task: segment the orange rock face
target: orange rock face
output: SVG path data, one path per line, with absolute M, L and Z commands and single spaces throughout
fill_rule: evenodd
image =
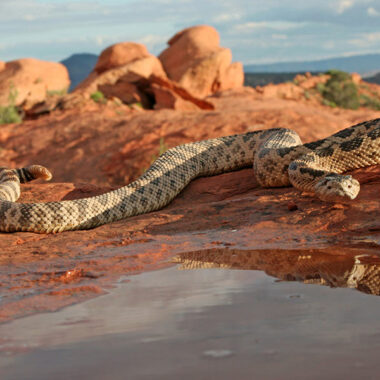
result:
M 241 63 L 235 63 L 231 65 L 232 56 L 230 50 L 219 46 L 219 34 L 213 27 L 207 26 L 197 26 L 182 30 L 169 40 L 169 47 L 160 54 L 159 58 L 169 78 L 177 82 L 194 96 L 202 98 L 215 92 L 242 86 L 244 79 L 243 69 Z
M 69 76 L 66 67 L 60 63 L 50 62 L 30 58 L 26 58 L 5 63 L 2 70 L 0 68 L 0 105 L 7 105 L 10 92 L 13 91 L 17 94 L 15 101 L 15 105 L 21 106 L 25 109 L 29 109 L 34 105 L 43 101 L 49 96 L 49 93 L 60 92 L 65 92 L 68 88 L 70 84 Z
M 107 70 L 120 66 L 122 66 L 131 62 L 150 56 L 149 52 L 144 45 L 132 42 L 122 42 L 110 46 L 102 51 L 95 66 L 94 71 L 99 74 Z
M 141 58 L 136 53 L 134 44 L 129 43 L 114 45 L 104 51 L 101 55 L 98 62 L 101 69 L 96 68 L 85 80 L 78 85 L 73 94 L 81 96 L 88 99 L 94 91 L 101 91 L 106 98 L 116 97 L 127 104 L 141 103 L 143 107 L 149 109 L 153 108 L 157 109 L 168 108 L 180 110 L 213 109 L 213 105 L 204 100 L 196 98 L 185 89 L 172 81 L 168 80 L 160 61 L 155 57 L 149 53 Z M 106 61 L 104 57 L 110 57 L 121 49 L 132 61 L 123 64 L 121 58 L 118 60 L 114 59 L 112 65 L 104 63 Z M 131 47 L 132 51 L 128 56 L 127 50 Z M 117 66 L 115 60 L 119 63 Z
M 360 75 L 357 73 L 352 73 L 351 76 L 352 81 L 357 85 L 361 83 L 362 79 Z
M 230 64 L 230 51 L 219 47 L 219 36 L 212 27 L 196 27 L 180 32 L 169 41 L 170 47 L 181 46 L 186 52 L 181 56 L 163 52 L 169 68 L 174 61 L 178 66 L 177 79 L 168 79 L 159 60 L 139 49 L 118 56 L 116 46 L 103 55 L 102 64 L 72 93 L 60 100 L 68 106 L 37 119 L 11 125 L 3 125 L 0 131 L 0 166 L 20 167 L 35 163 L 49 167 L 53 173 L 53 184 L 23 184 L 21 201 L 28 202 L 76 199 L 100 194 L 133 181 L 145 171 L 163 150 L 180 144 L 222 136 L 276 127 L 296 129 L 304 142 L 320 139 L 356 123 L 380 117 L 380 112 L 366 108 L 351 110 L 327 107 L 306 98 L 305 93 L 324 78 L 307 75 L 298 78 L 297 83 L 257 88 L 221 89 L 235 86 L 240 71 L 239 64 Z M 159 211 L 134 217 L 87 231 L 75 231 L 52 235 L 41 235 L 30 233 L 0 234 L 0 283 L 2 291 L 0 310 L 0 322 L 40 311 L 54 310 L 101 294 L 123 275 L 165 267 L 174 255 L 207 249 L 255 250 L 255 252 L 282 251 L 311 255 L 315 252 L 327 252 L 333 255 L 379 255 L 380 165 L 357 170 L 351 174 L 361 182 L 360 196 L 349 204 L 329 204 L 291 188 L 264 189 L 259 187 L 251 169 L 194 180 L 170 205 Z M 153 95 L 156 99 L 156 110 L 144 110 L 135 104 L 133 108 L 120 102 L 148 102 Z M 97 90 L 103 91 L 109 99 L 99 104 L 85 99 Z M 17 73 L 17 65 L 6 64 L 0 75 L 12 68 Z M 205 99 L 195 96 L 193 91 L 201 95 L 218 91 Z M 371 92 L 379 91 L 380 86 L 370 85 Z
M 141 58 L 120 66 L 104 71 L 99 74 L 94 71 L 83 81 L 77 86 L 74 92 L 90 95 L 97 90 L 101 90 L 101 86 L 116 86 L 121 82 L 133 83 L 143 78 L 147 79 L 150 75 L 154 74 L 154 75 L 166 77 L 166 75 L 159 60 L 151 54 L 147 57 Z M 108 97 L 108 92 L 104 94 Z
M 0 310 L 0 322 L 37 312 L 52 310 L 102 294 L 122 275 L 165 267 L 173 255 L 203 249 L 230 247 L 234 249 L 253 249 L 264 252 L 270 250 L 289 250 L 302 253 L 323 249 L 332 254 L 378 254 L 380 171 L 379 166 L 359 170 L 352 174 L 361 182 L 361 191 L 358 198 L 349 205 L 337 205 L 324 203 L 293 188 L 263 189 L 258 186 L 251 169 L 195 180 L 167 207 L 159 211 L 135 217 L 87 231 L 66 232 L 58 235 L 41 235 L 30 233 L 0 234 L 0 281 L 3 297 Z M 281 99 L 258 99 L 256 90 L 251 89 L 221 93 L 207 99 L 215 106 L 214 110 L 196 110 L 186 111 L 164 110 L 139 112 L 104 104 L 91 103 L 82 108 L 55 112 L 39 119 L 2 127 L 0 135 L 1 146 L 0 165 L 16 167 L 34 163 L 46 165 L 52 170 L 57 182 L 81 182 L 77 184 L 68 183 L 36 184 L 23 185 L 22 201 L 52 201 L 87 197 L 107 191 L 113 186 L 120 186 L 138 177 L 158 155 L 161 144 L 170 147 L 182 143 L 236 133 L 281 126 L 296 129 L 305 142 L 324 137 L 357 122 L 380 117 L 380 112 L 361 109 L 356 111 L 335 109 L 301 101 Z M 103 185 L 102 189 L 84 182 Z
M 152 89 L 156 100 L 155 109 L 161 109 L 168 108 L 180 110 L 197 110 L 195 109 L 213 110 L 215 105 L 205 100 L 199 99 L 194 97 L 187 91 L 183 88 L 175 84 L 175 82 L 152 75 L 149 80 L 152 85 Z
M 17 125 L 3 125 L 0 131 L 0 166 L 25 166 L 35 162 L 51 168 L 56 182 L 73 182 L 77 181 L 103 185 L 119 186 L 129 182 L 141 174 L 151 163 L 153 157 L 157 156 L 162 137 L 167 148 L 183 143 L 258 129 L 262 129 L 280 126 L 295 129 L 300 135 L 303 141 L 307 142 L 328 136 L 341 129 L 362 121 L 380 117 L 380 112 L 367 109 L 352 110 L 334 109 L 304 100 L 291 100 L 275 98 L 263 99 L 254 89 L 244 88 L 244 90 L 230 90 L 207 98 L 207 102 L 213 104 L 215 109 L 202 111 L 198 108 L 184 112 L 165 109 L 155 111 L 151 110 L 140 112 L 129 110 L 128 106 L 105 105 L 92 102 L 66 111 L 58 111 L 37 120 L 31 120 Z
M 30 233 L 1 234 L 0 249 L 0 280 L 3 298 L 0 310 L 0 322 L 40 311 L 52 311 L 75 302 L 79 302 L 103 293 L 121 276 L 169 266 L 172 256 L 188 252 L 219 248 L 227 248 L 260 252 L 276 251 L 280 253 L 287 250 L 304 255 L 322 252 L 338 255 L 379 255 L 378 243 L 380 226 L 379 216 L 380 166 L 359 170 L 352 174 L 362 183 L 359 197 L 349 205 L 329 204 L 299 192 L 293 188 L 271 189 L 261 189 L 253 178 L 251 169 L 195 180 L 167 207 L 162 210 L 100 227 L 92 230 L 67 232 L 55 235 L 41 235 Z M 79 198 L 98 194 L 108 190 L 89 186 L 66 184 L 24 185 L 23 201 L 44 201 Z M 294 203 L 298 208 L 289 211 L 288 203 Z

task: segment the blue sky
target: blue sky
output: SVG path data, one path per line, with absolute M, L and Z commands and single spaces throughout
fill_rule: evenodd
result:
M 97 54 L 111 44 L 123 41 L 135 41 L 145 44 L 152 54 L 157 54 L 166 47 L 166 41 L 179 30 L 193 25 L 206 24 L 214 26 L 221 34 L 221 45 L 232 50 L 234 60 L 246 63 L 265 63 L 294 60 L 311 60 L 331 57 L 380 52 L 380 0 L 194 0 L 52 0 L 0 0 L 0 60 L 7 61 L 23 57 L 32 57 L 49 60 L 58 61 L 74 53 L 88 52 Z

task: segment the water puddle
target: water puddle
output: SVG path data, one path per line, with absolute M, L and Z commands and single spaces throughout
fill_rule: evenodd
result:
M 380 368 L 378 357 L 380 343 L 380 257 L 350 252 L 335 253 L 311 251 L 249 251 L 217 248 L 181 254 L 174 259 L 177 265 L 170 268 L 129 277 L 130 282 L 120 284 L 108 294 L 52 313 L 37 314 L 0 325 L 0 376 L 2 380 L 25 379 L 181 379 L 317 379 L 377 378 Z
M 282 281 L 298 281 L 307 284 L 316 284 L 334 287 L 352 288 L 368 294 L 380 295 L 380 257 L 368 254 L 342 250 L 341 254 L 332 253 L 314 250 L 303 251 L 295 250 L 245 250 L 223 249 L 210 249 L 184 253 L 175 257 L 172 261 L 181 264 L 178 269 L 200 269 L 211 268 L 253 270 L 260 270 Z

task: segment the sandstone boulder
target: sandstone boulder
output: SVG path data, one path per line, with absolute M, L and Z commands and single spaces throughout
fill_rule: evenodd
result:
M 152 108 L 152 102 L 147 95 L 135 84 L 143 79 L 148 79 L 151 75 L 166 78 L 166 75 L 159 60 L 154 56 L 149 54 L 148 56 L 134 60 L 126 64 L 109 69 L 100 73 L 93 71 L 85 80 L 80 83 L 74 91 L 75 94 L 83 96 L 85 98 L 89 98 L 91 94 L 97 91 L 101 91 L 106 98 L 116 97 L 128 104 L 139 102 L 146 108 Z
M 230 50 L 219 46 L 219 33 L 211 26 L 202 25 L 185 29 L 178 33 L 168 41 L 169 47 L 160 54 L 159 58 L 169 78 L 177 82 L 184 88 L 197 97 L 204 97 L 218 91 L 229 89 L 242 86 L 244 80 L 243 67 L 239 62 L 231 65 L 232 55 Z
M 96 69 L 81 83 L 75 89 L 74 94 L 80 95 L 84 98 L 88 98 L 96 91 L 101 91 L 106 98 L 116 97 L 124 103 L 129 104 L 140 103 L 145 108 L 154 108 L 158 109 L 167 108 L 182 110 L 213 109 L 213 105 L 210 103 L 193 96 L 186 90 L 168 79 L 160 61 L 155 56 L 148 54 L 147 56 L 135 59 L 130 62 L 100 72 Z M 128 43 L 111 46 L 112 49 L 107 48 L 104 52 L 113 52 L 117 46 L 127 49 L 128 46 L 132 46 L 132 52 L 129 56 L 135 57 L 133 48 L 134 44 Z M 101 62 L 103 54 L 102 52 L 99 62 Z M 138 47 L 143 45 L 136 44 Z
M 290 100 L 299 100 L 304 98 L 304 89 L 292 83 L 281 83 L 279 84 L 270 84 L 263 87 L 257 86 L 256 91 L 261 94 L 262 98 L 267 99 L 274 99 L 278 98 Z
M 330 76 L 326 74 L 313 76 L 311 73 L 308 72 L 304 75 L 300 74 L 296 75 L 294 79 L 294 83 L 306 90 L 314 88 L 320 83 L 324 84 L 328 80 Z
M 2 71 L 0 66 L 0 105 L 7 105 L 9 102 L 9 97 L 11 92 L 15 95 L 14 103 L 18 106 L 23 106 L 24 109 L 28 109 L 36 104 L 44 101 L 48 96 L 66 92 L 70 84 L 68 72 L 65 66 L 59 63 L 44 61 L 30 58 L 26 58 L 4 63 Z
M 105 71 L 99 74 L 98 72 L 94 71 L 83 81 L 77 86 L 74 92 L 79 92 L 90 95 L 95 91 L 99 90 L 99 86 L 112 85 L 116 85 L 119 81 L 124 82 L 133 83 L 142 78 L 149 78 L 150 75 L 154 74 L 154 75 L 166 77 L 166 75 L 159 60 L 153 55 L 148 56 L 114 68 Z
M 352 73 L 351 76 L 352 81 L 357 85 L 359 85 L 361 83 L 362 79 L 360 75 L 361 74 L 356 73 Z
M 167 108 L 181 110 L 194 110 L 199 109 L 210 110 L 214 110 L 214 105 L 211 103 L 193 96 L 185 89 L 175 84 L 175 82 L 152 75 L 149 79 L 149 82 L 156 102 L 154 108 L 159 109 Z
M 110 46 L 103 50 L 99 57 L 94 69 L 95 72 L 100 73 L 113 68 L 118 67 L 143 58 L 149 57 L 150 55 L 148 51 L 144 45 L 138 43 L 130 42 L 122 42 Z

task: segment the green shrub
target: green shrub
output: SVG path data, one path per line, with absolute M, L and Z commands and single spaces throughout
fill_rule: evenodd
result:
M 319 93 L 322 94 L 323 94 L 323 92 L 325 88 L 325 84 L 323 83 L 317 83 L 317 84 L 316 88 Z
M 94 91 L 90 96 L 92 100 L 98 103 L 105 103 L 106 101 L 106 100 L 103 93 L 100 91 Z
M 11 84 L 10 88 L 10 92 L 8 98 L 8 105 L 6 106 L 0 106 L 0 124 L 19 123 L 23 120 L 22 119 L 19 113 L 18 109 L 15 105 L 16 100 L 18 93 L 17 89 L 15 89 L 13 84 Z
M 143 109 L 144 109 L 144 108 L 141 102 L 134 102 L 136 103 L 131 103 L 127 105 L 131 108 L 136 107 Z
M 61 90 L 47 90 L 46 92 L 47 96 L 53 96 L 57 95 L 59 96 L 63 96 L 67 94 L 67 89 L 65 88 Z
M 364 94 L 360 95 L 360 103 L 362 106 L 377 110 L 380 110 L 380 103 L 379 99 L 374 98 Z
M 326 99 L 322 99 L 322 104 L 333 108 L 337 107 L 337 105 L 333 102 Z
M 339 107 L 350 109 L 355 109 L 359 108 L 360 104 L 358 90 L 357 86 L 352 82 L 351 76 L 347 73 L 342 71 L 336 70 L 331 70 L 326 73 L 331 76 L 322 88 L 320 85 L 319 89 L 325 101 L 329 102 Z

